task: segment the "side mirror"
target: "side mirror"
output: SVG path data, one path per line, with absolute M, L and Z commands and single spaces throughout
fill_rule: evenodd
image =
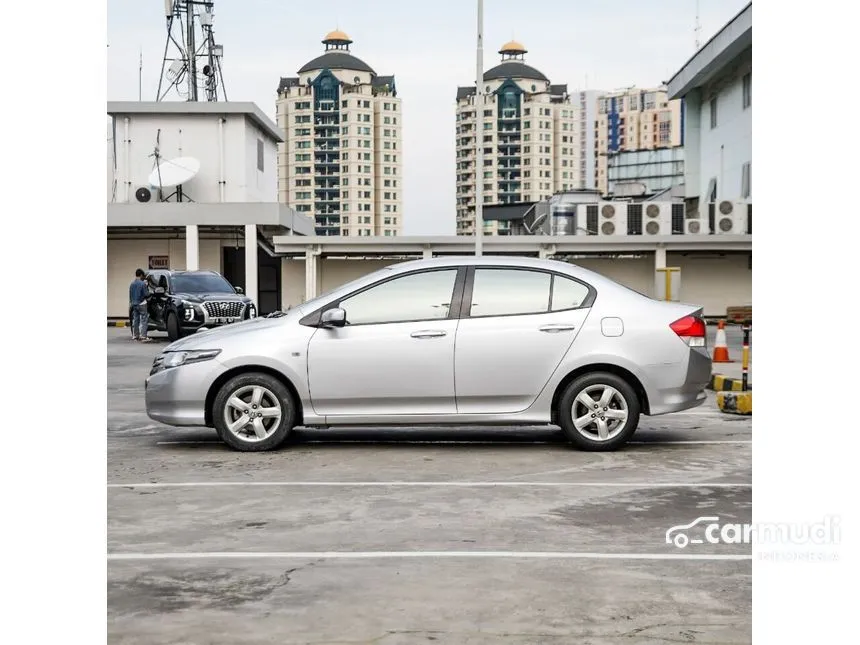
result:
M 327 309 L 322 313 L 320 321 L 320 326 L 329 328 L 334 327 L 343 327 L 346 323 L 346 312 L 340 308 Z
M 234 287 L 237 294 L 244 294 L 244 291 L 242 287 L 241 287 L 238 286 Z

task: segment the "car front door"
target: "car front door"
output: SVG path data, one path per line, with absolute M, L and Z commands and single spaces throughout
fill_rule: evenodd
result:
M 165 324 L 165 310 L 168 300 L 167 294 L 168 290 L 168 283 L 167 276 L 163 273 L 159 272 L 157 273 L 151 273 L 152 282 L 151 296 L 149 302 L 149 309 L 152 322 L 160 329 L 163 329 Z M 155 290 L 163 290 L 159 294 Z
M 457 330 L 455 358 L 456 399 L 458 412 L 486 414 L 512 413 L 524 410 L 534 402 L 573 343 L 587 316 L 595 292 L 590 286 L 558 274 L 536 270 L 505 267 L 476 267 L 467 276 L 463 305 L 463 316 Z
M 460 297 L 466 269 L 447 267 L 401 275 L 375 284 L 330 305 L 342 308 L 347 315 L 344 327 L 318 328 L 311 337 L 308 348 L 308 379 L 313 408 L 317 414 L 328 416 L 376 416 L 446 414 L 456 412 L 454 385 L 454 346 Z

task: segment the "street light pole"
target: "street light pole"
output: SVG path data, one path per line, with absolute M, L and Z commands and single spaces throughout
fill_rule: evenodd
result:
M 476 150 L 475 185 L 475 256 L 482 256 L 483 218 L 482 208 L 483 200 L 483 88 L 483 0 L 477 0 L 477 31 L 476 74 L 476 97 L 475 102 L 476 130 L 475 134 Z

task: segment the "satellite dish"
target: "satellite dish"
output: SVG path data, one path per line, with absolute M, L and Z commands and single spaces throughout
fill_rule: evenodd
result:
M 180 157 L 172 160 L 161 160 L 156 162 L 156 166 L 152 171 L 149 177 L 149 184 L 154 188 L 164 189 L 179 186 L 191 180 L 200 171 L 200 163 L 196 158 L 190 157 Z
M 139 187 L 135 193 L 135 197 L 138 202 L 145 203 L 149 202 L 151 198 L 151 192 L 148 188 L 144 187 Z

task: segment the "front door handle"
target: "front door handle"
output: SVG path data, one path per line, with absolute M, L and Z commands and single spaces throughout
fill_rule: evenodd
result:
M 411 333 L 411 337 L 420 339 L 442 337 L 446 336 L 446 332 L 439 330 L 424 330 L 422 331 L 416 331 Z
M 539 331 L 547 333 L 558 333 L 564 331 L 571 331 L 575 329 L 575 326 L 571 325 L 558 324 L 545 325 L 540 327 Z

